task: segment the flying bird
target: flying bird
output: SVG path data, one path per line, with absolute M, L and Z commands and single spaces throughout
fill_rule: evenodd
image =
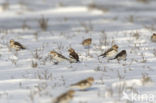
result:
M 89 48 L 92 42 L 92 38 L 88 38 L 84 40 L 83 39 L 82 44 L 83 46 Z
M 66 92 L 57 97 L 53 102 L 54 103 L 69 103 L 71 101 L 74 96 L 75 92 L 74 90 L 70 90 Z
M 151 35 L 151 40 L 152 42 L 156 42 L 156 33 L 153 33 L 152 37 Z
M 10 41 L 10 47 L 16 49 L 14 50 L 18 51 L 22 49 L 26 49 L 23 45 L 18 42 L 13 40 L 12 38 Z
M 50 54 L 51 58 L 56 61 L 55 63 L 61 62 L 64 61 L 70 61 L 70 60 L 61 54 L 55 51 L 51 51 Z
M 79 62 L 79 56 L 75 51 L 73 48 L 69 48 L 71 49 L 68 49 L 69 55 L 71 62 Z
M 122 60 L 126 60 L 127 55 L 126 50 L 123 50 L 117 54 L 114 59 L 117 59 L 118 61 Z
M 77 88 L 75 89 L 85 90 L 91 87 L 94 81 L 94 78 L 92 77 L 88 77 L 88 78 L 80 81 L 76 83 L 71 85 L 71 88 Z
M 113 57 L 117 54 L 118 50 L 118 46 L 116 44 L 114 45 L 105 52 L 102 54 L 100 56 L 112 58 Z

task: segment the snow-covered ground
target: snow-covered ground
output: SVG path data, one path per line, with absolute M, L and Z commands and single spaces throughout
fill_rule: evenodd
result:
M 70 89 L 69 86 L 74 83 L 90 76 L 94 77 L 95 81 L 91 88 L 87 91 L 79 91 L 77 90 L 71 103 L 155 103 L 156 99 L 156 44 L 150 41 L 151 36 L 156 30 L 156 0 L 1 0 L 0 3 L 0 76 L 0 103 L 51 103 L 56 97 Z M 81 63 L 73 63 L 63 62 L 56 65 L 47 60 L 48 54 L 51 50 L 57 51 L 67 57 L 68 57 L 68 50 L 71 46 L 73 48 L 79 53 Z M 125 49 L 127 52 L 127 60 L 118 62 L 117 60 L 111 60 L 109 61 L 105 58 L 98 58 L 99 55 L 109 48 L 112 44 L 117 44 L 119 47 L 119 51 Z M 9 48 L 9 39 L 14 39 L 24 45 L 28 49 L 17 52 Z M 92 38 L 92 44 L 89 51 L 82 46 L 81 43 L 85 38 Z M 43 25 L 40 24 L 44 21 Z

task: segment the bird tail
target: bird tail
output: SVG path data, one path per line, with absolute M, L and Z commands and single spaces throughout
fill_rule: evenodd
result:
M 27 48 L 22 46 L 22 47 L 20 48 L 25 49 Z
M 80 60 L 79 59 L 75 62 L 80 63 Z
M 102 54 L 97 57 L 99 57 L 103 56 L 103 58 L 106 57 L 104 54 Z

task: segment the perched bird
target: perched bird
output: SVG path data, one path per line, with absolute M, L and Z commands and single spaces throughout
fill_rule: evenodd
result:
M 114 45 L 110 48 L 104 53 L 100 55 L 100 56 L 112 58 L 113 57 L 117 54 L 118 50 L 118 46 L 116 44 Z
M 69 48 L 71 49 L 68 49 L 70 60 L 71 58 L 71 62 L 79 62 L 79 56 L 75 51 L 73 48 Z
M 153 35 L 151 37 L 152 42 L 156 42 L 156 33 L 153 33 Z
M 75 91 L 74 90 L 70 90 L 66 92 L 56 98 L 53 102 L 54 103 L 69 103 L 72 99 L 74 97 Z
M 119 60 L 118 61 L 122 60 L 126 60 L 127 55 L 126 50 L 123 50 L 117 54 L 114 58 L 115 59 Z
M 60 54 L 55 51 L 51 51 L 50 54 L 51 58 L 56 61 L 55 63 L 61 62 L 64 61 L 71 61 L 69 59 L 64 56 Z
M 90 38 L 86 39 L 82 41 L 82 45 L 85 47 L 89 47 L 91 45 L 92 41 L 92 40 L 93 39 Z
M 88 79 L 82 80 L 76 83 L 71 85 L 71 88 L 76 88 L 82 90 L 84 90 L 92 86 L 92 85 L 94 81 L 94 79 L 95 78 L 91 77 L 86 78 Z
M 23 45 L 18 42 L 17 42 L 12 39 L 10 41 L 10 47 L 16 49 L 16 51 L 18 51 L 22 49 L 26 49 Z

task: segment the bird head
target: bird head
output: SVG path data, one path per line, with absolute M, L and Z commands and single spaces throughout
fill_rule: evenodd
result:
M 111 47 L 115 50 L 119 49 L 118 48 L 118 46 L 116 44 Z
M 153 36 L 156 36 L 156 33 L 153 33 Z
M 58 54 L 54 51 L 52 51 L 51 50 L 50 55 L 55 56 Z
M 122 53 L 125 54 L 126 54 L 126 50 L 122 50 Z
M 94 78 L 92 77 L 90 77 L 86 80 L 88 80 L 88 82 L 94 82 Z
M 73 48 L 71 48 L 69 49 L 68 50 L 69 53 L 75 52 Z
M 10 41 L 10 44 L 13 44 L 14 42 L 14 40 L 12 38 Z
M 68 94 L 72 96 L 73 94 L 74 96 L 75 91 L 74 90 L 70 90 L 69 89 Z

